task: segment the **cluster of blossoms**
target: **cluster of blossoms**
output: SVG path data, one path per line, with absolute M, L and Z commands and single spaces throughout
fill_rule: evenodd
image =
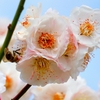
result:
M 51 9 L 51 8 L 46 11 L 44 15 L 41 15 L 41 4 L 37 7 L 31 6 L 27 11 L 24 18 L 23 19 L 17 26 L 14 32 L 13 41 L 12 51 L 15 51 L 15 53 L 17 57 L 18 58 L 14 60 L 17 62 L 17 70 L 21 72 L 20 76 L 23 81 L 29 84 L 34 85 L 45 85 L 48 83 L 60 83 L 65 82 L 71 77 L 76 80 L 80 72 L 84 71 L 88 64 L 90 60 L 91 56 L 91 54 L 94 50 L 95 49 L 100 47 L 100 10 L 96 9 L 93 9 L 87 6 L 83 6 L 75 8 L 71 13 L 69 17 L 64 16 L 60 15 L 57 11 Z
M 33 89 L 32 92 L 34 95 L 34 99 L 32 100 L 100 100 L 100 98 L 98 94 L 99 92 L 98 93 L 94 91 L 86 85 L 86 84 L 85 80 L 80 77 L 78 77 L 76 81 L 71 78 L 69 78 L 69 80 L 65 83 L 60 84 L 54 83 L 56 84 L 47 84 L 47 85 L 43 87 L 39 86 Z
M 98 93 L 97 93 L 89 88 L 86 84 L 84 80 L 79 77 L 78 76 L 80 72 L 84 71 L 88 64 L 91 58 L 91 54 L 95 49 L 100 47 L 100 42 L 99 38 L 100 38 L 99 32 L 100 28 L 100 21 L 99 23 L 100 17 L 100 10 L 96 9 L 97 10 L 93 10 L 92 8 L 85 6 L 78 7 L 73 10 L 69 17 L 63 16 L 62 16 L 56 11 L 51 9 L 48 9 L 44 15 L 41 15 L 41 4 L 37 7 L 35 7 L 31 6 L 27 11 L 22 21 L 19 22 L 14 32 L 14 34 L 9 46 L 9 50 L 14 52 L 11 55 L 12 58 L 8 57 L 10 59 L 6 59 L 12 62 L 17 62 L 17 67 L 15 63 L 14 64 L 1 62 L 0 65 L 0 100 L 6 100 L 10 99 L 16 95 L 20 90 L 25 83 L 27 83 L 33 85 L 37 85 L 37 87 L 32 86 L 31 89 L 19 100 L 27 100 L 31 97 L 32 93 L 34 95 L 34 99 L 31 100 L 99 100 L 100 98 L 100 89 Z M 6 35 L 8 23 L 11 21 L 4 19 L 0 19 L 0 21 L 2 25 L 0 25 L 0 47 L 3 42 Z M 19 74 L 21 78 L 24 82 L 20 81 Z M 4 54 L 7 54 L 6 50 Z M 61 83 L 62 84 L 57 84 L 57 83 Z M 5 62 L 5 57 L 4 60 Z M 40 87 L 43 86 L 45 87 Z
M 76 80 L 71 79 L 73 78 L 69 78 L 69 79 L 66 83 L 58 84 L 57 83 L 47 84 L 47 85 L 43 87 L 39 86 L 32 86 L 27 93 L 20 98 L 20 100 L 99 100 L 100 98 L 100 91 L 96 92 L 89 88 L 86 84 L 85 80 L 78 76 Z M 23 87 L 24 83 L 19 79 L 19 74 L 16 70 L 14 65 L 16 64 L 6 63 L 6 64 L 2 62 L 0 66 L 0 93 L 1 97 L 0 95 L 0 100 L 11 100 L 11 99 L 15 94 L 19 92 L 19 90 Z M 34 96 L 35 97 L 30 99 L 30 98 L 33 94 Z M 4 73 L 1 73 L 2 72 Z

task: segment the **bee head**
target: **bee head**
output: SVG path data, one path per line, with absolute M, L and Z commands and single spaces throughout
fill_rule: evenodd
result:
M 12 54 L 9 50 L 6 55 L 7 60 L 10 60 L 12 58 Z

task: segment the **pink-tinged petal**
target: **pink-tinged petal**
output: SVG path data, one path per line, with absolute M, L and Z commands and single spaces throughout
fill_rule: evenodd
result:
M 96 93 L 97 92 L 95 92 L 91 89 L 87 87 L 84 87 L 82 88 L 72 96 L 71 100 L 77 100 L 75 99 L 80 100 L 85 100 L 83 99 L 88 100 L 99 100 L 99 98 Z
M 34 50 L 38 52 L 40 52 L 44 55 L 46 54 L 48 56 L 55 58 L 59 56 L 64 52 L 65 48 L 68 43 L 69 34 L 68 33 L 66 30 L 66 29 L 68 25 L 67 26 L 67 21 L 65 19 L 58 15 L 56 16 L 50 15 L 50 16 L 46 14 L 47 15 L 45 15 L 41 17 L 39 18 L 41 19 L 35 19 L 37 20 L 37 24 L 35 27 L 34 23 L 34 19 L 33 22 L 33 23 L 30 28 L 31 29 L 29 33 L 30 33 L 27 40 L 28 45 L 30 49 L 34 51 Z M 48 40 L 48 41 L 46 40 L 47 38 Z M 63 49 L 60 49 L 61 48 Z
M 29 33 L 27 31 L 25 27 L 24 28 L 20 22 L 17 26 L 15 31 L 14 32 L 14 33 L 16 37 L 14 37 L 20 40 L 26 40 L 26 36 L 27 37 Z
M 72 59 L 65 59 L 67 58 L 63 56 L 59 58 L 57 62 L 58 67 L 65 72 L 65 71 L 69 71 L 71 68 L 71 62 L 70 64 L 71 60 Z
M 83 21 L 91 16 L 90 14 L 92 13 L 92 9 L 91 8 L 84 5 L 83 6 L 74 8 L 72 11 L 71 15 L 70 13 L 70 17 L 71 17 L 73 21 L 79 22 L 81 18 L 82 20 Z M 85 13 L 86 16 L 84 16 Z
M 42 8 L 42 4 L 40 3 L 39 2 L 38 7 L 32 6 L 29 7 L 26 12 L 25 17 L 29 17 L 36 18 L 40 17 L 41 12 Z
M 54 83 L 56 82 L 61 83 L 67 81 L 69 77 L 69 72 L 65 71 L 67 72 L 64 72 L 60 69 L 58 68 L 56 63 L 55 62 L 55 61 L 47 59 L 48 58 L 43 58 L 43 56 L 42 56 L 38 54 L 38 55 L 34 52 L 29 52 L 31 53 L 25 55 L 29 56 L 30 54 L 30 57 L 26 57 L 26 59 L 24 59 L 17 64 L 17 70 L 21 72 L 21 78 L 23 81 L 28 83 L 32 85 L 46 85 L 48 83 Z
M 45 13 L 45 14 L 50 15 L 58 15 L 60 13 L 58 12 L 57 11 L 52 9 L 53 8 L 49 8 Z
M 75 66 L 78 63 L 75 61 L 75 56 L 78 54 L 78 44 L 76 38 L 74 36 L 70 28 L 68 28 L 68 32 L 69 32 L 69 41 L 68 44 L 66 45 L 66 48 L 63 54 L 61 56 L 57 58 L 57 63 L 59 68 L 65 72 L 65 71 L 68 71 L 71 70 L 71 69 L 73 65 Z M 74 65 L 75 64 L 75 65 Z

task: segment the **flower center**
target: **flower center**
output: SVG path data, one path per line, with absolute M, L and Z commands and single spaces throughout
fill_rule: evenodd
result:
M 76 50 L 75 44 L 71 42 L 70 42 L 67 47 L 66 52 L 65 50 L 64 56 L 69 57 L 73 55 Z
M 54 94 L 53 99 L 54 100 L 64 100 L 65 96 L 63 93 L 60 93 L 58 92 Z
M 51 76 L 51 75 L 53 72 L 50 68 L 50 64 L 49 60 L 46 59 L 41 57 L 37 57 L 34 61 L 33 66 L 34 66 L 34 70 L 33 75 L 36 74 L 37 74 L 36 77 L 37 75 L 37 80 L 40 80 L 42 78 L 44 80 Z
M 86 21 L 82 24 L 80 24 L 80 30 L 81 34 L 79 35 L 90 36 L 91 36 L 94 30 L 94 26 L 88 21 Z
M 28 21 L 28 17 L 26 17 L 25 21 L 21 22 L 21 23 L 26 29 L 30 24 Z
M 89 62 L 91 57 L 90 56 L 87 52 L 84 57 L 83 66 L 86 67 L 87 66 Z
M 41 48 L 45 49 L 46 48 L 53 48 L 55 43 L 55 39 L 53 35 L 48 33 L 42 33 L 40 37 L 39 38 L 38 42 Z
M 76 51 L 76 47 L 74 41 L 73 40 L 73 36 L 70 36 L 69 43 L 66 50 L 64 54 L 64 56 L 68 57 L 72 56 L 75 52 Z
M 6 89 L 10 89 L 12 86 L 13 82 L 12 78 L 11 78 L 8 76 L 6 76 L 6 84 L 5 85 Z

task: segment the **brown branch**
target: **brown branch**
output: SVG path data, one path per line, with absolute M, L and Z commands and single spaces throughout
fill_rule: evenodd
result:
M 32 86 L 28 84 L 16 95 L 13 99 L 10 100 L 19 100 L 19 98 L 21 98 L 26 91 Z

